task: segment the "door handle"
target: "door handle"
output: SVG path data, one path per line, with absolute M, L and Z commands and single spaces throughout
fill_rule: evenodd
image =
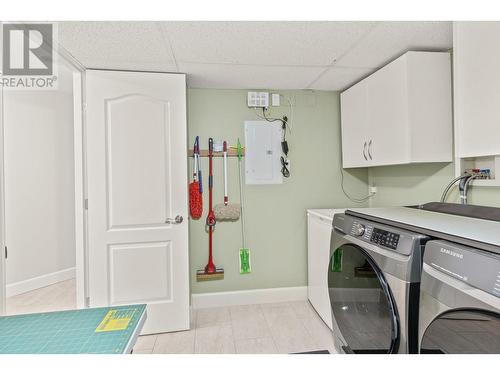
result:
M 165 223 L 170 224 L 179 224 L 183 222 L 183 217 L 181 215 L 177 215 L 174 219 L 168 218 L 166 219 Z
M 371 151 L 372 143 L 373 143 L 371 139 L 368 145 L 368 154 L 371 161 L 372 159 L 372 155 Z
M 364 142 L 363 155 L 365 160 L 368 160 L 366 153 L 367 142 L 366 141 Z

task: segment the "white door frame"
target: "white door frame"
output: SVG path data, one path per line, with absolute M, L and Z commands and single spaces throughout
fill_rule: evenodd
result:
M 86 158 L 85 149 L 85 113 L 84 108 L 85 86 L 85 71 L 74 74 L 73 78 L 74 96 L 74 164 L 75 210 L 75 246 L 76 254 L 75 258 L 76 278 L 76 304 L 78 309 L 84 308 L 88 307 L 87 298 L 88 294 L 87 259 L 87 213 L 86 209 L 87 205 L 86 167 L 85 162 Z
M 87 289 L 88 282 L 87 269 L 87 220 L 86 203 L 85 199 L 87 190 L 86 185 L 85 148 L 85 113 L 84 108 L 85 86 L 85 76 L 86 68 L 63 47 L 59 44 L 58 48 L 59 56 L 61 56 L 77 70 L 73 75 L 73 96 L 74 120 L 73 124 L 74 130 L 74 180 L 75 228 L 75 259 L 76 281 L 76 307 L 80 309 L 88 307 L 87 298 L 88 294 Z
M 4 143 L 3 98 L 3 88 L 0 88 L 0 315 L 4 315 L 6 312 L 6 275 L 5 252 L 5 214 L 4 175 Z
M 82 104 L 84 89 L 83 85 L 85 74 L 85 67 L 60 45 L 58 45 L 58 57 L 63 59 L 73 67 L 76 71 L 73 76 L 74 90 L 74 150 L 75 198 L 75 214 L 76 286 L 76 300 L 78 309 L 86 307 L 86 285 L 87 279 L 86 274 L 87 270 L 86 263 L 86 218 L 84 209 L 81 198 L 85 194 L 86 190 L 84 185 L 85 181 L 84 174 L 84 150 L 83 143 L 84 121 L 83 117 Z M 0 315 L 5 315 L 6 311 L 6 285 L 5 238 L 5 187 L 4 170 L 5 166 L 4 153 L 4 127 L 3 104 L 3 89 L 0 89 Z

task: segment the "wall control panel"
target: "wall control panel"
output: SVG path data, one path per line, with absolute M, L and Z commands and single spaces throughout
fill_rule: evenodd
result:
M 247 97 L 247 103 L 248 107 L 253 108 L 265 108 L 269 107 L 269 93 L 267 92 L 248 92 Z

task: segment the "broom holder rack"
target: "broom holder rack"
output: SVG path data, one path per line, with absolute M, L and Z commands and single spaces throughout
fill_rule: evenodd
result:
M 227 152 L 227 157 L 238 157 L 237 150 L 233 149 L 229 149 Z M 204 150 L 200 150 L 200 157 L 208 157 L 210 152 L 206 149 L 202 149 Z M 218 152 L 214 151 L 213 153 L 213 157 L 223 157 L 223 152 Z M 193 157 L 194 153 L 193 149 L 189 149 L 188 152 L 188 157 Z M 245 150 L 243 147 L 242 152 L 242 156 L 245 156 Z

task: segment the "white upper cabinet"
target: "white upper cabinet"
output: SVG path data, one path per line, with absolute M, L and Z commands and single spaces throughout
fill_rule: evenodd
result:
M 351 126 L 342 127 L 342 141 L 343 159 L 348 160 L 353 164 L 360 165 L 368 161 L 367 146 L 367 141 L 360 135 L 367 134 L 367 111 L 358 109 L 363 108 L 367 108 L 367 83 L 363 81 L 341 94 L 342 124 L 347 123 Z
M 341 94 L 342 151 L 344 168 L 362 167 L 429 162 L 452 162 L 452 136 L 451 67 L 450 54 L 446 52 L 408 52 Z
M 457 157 L 462 158 L 495 155 L 500 155 L 500 43 L 500 22 L 455 22 L 454 27 L 454 69 L 455 111 L 456 151 Z

